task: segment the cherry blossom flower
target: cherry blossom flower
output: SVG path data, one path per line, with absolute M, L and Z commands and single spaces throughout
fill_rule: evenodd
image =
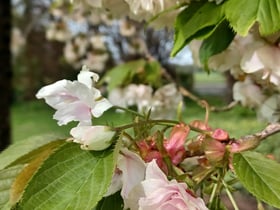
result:
M 280 49 L 279 47 L 268 44 L 261 44 L 263 45 L 258 45 L 253 48 L 246 51 L 242 59 L 241 63 L 241 67 L 245 73 L 252 73 L 260 71 L 262 71 L 263 75 L 263 79 L 267 79 L 273 84 L 277 86 L 280 85 L 280 59 L 279 61 L 280 53 Z
M 186 183 L 179 183 L 173 178 L 170 182 L 165 175 L 157 165 L 155 160 L 148 163 L 145 173 L 145 179 L 135 187 L 130 192 L 126 202 L 131 210 L 184 210 L 188 209 L 195 210 L 206 210 L 207 208 L 201 198 L 194 197 L 190 192 Z
M 93 83 L 92 78 L 96 81 L 99 79 L 98 75 L 94 73 L 89 71 L 87 67 L 84 66 L 82 70 L 78 76 L 78 81 L 61 80 L 54 83 L 55 84 L 48 85 L 40 89 L 36 95 L 38 99 L 44 98 L 47 104 L 57 110 L 54 115 L 53 118 L 57 120 L 59 125 L 64 125 L 72 121 L 78 121 L 80 125 L 91 125 L 91 120 L 92 116 L 96 117 L 100 117 L 103 113 L 113 105 L 106 99 L 102 97 L 100 91 L 93 87 L 92 86 Z
M 106 149 L 107 148 L 111 145 L 113 136 L 116 135 L 114 131 L 110 130 L 110 128 L 106 126 L 79 126 L 71 129 L 70 134 L 74 137 L 73 142 L 81 144 L 81 149 L 86 150 L 93 150 L 97 151 Z
M 161 118 L 172 119 L 175 117 L 176 113 L 176 109 L 180 103 L 183 103 L 183 98 L 181 94 L 176 87 L 175 83 L 171 83 L 166 85 L 165 85 L 160 88 L 154 93 L 152 102 L 150 106 L 151 106 L 152 110 L 152 117 L 155 118 Z
M 129 150 L 125 148 L 121 150 L 121 154 L 118 161 L 117 166 L 122 172 L 122 178 L 123 187 L 122 185 L 121 195 L 124 200 L 125 207 L 127 208 L 131 208 L 131 204 L 128 203 L 128 201 L 129 195 L 133 188 L 137 185 L 142 181 L 144 180 L 145 176 L 146 165 L 144 161 L 142 160 L 140 156 L 133 152 Z
M 249 78 L 251 77 L 245 77 L 247 78 L 243 81 L 239 81 L 234 84 L 233 89 L 233 97 L 235 101 L 240 101 L 243 106 L 247 106 L 252 108 L 260 106 L 262 104 L 266 97 L 265 96 L 262 92 L 260 87 L 253 83 L 253 81 Z
M 272 123 L 275 122 L 279 122 L 280 120 L 280 96 L 279 94 L 275 94 L 266 99 L 258 109 L 257 114 L 258 114 L 258 118 L 261 120 L 267 121 Z

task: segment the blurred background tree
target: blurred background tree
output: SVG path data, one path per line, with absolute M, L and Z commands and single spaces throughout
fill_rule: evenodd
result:
M 0 151 L 6 148 L 11 141 L 10 113 L 10 108 L 12 96 L 12 68 L 11 63 L 10 40 L 10 35 L 12 18 L 11 13 L 11 0 L 0 1 L 0 62 L 1 66 L 0 73 L 0 93 L 1 97 L 0 104 Z

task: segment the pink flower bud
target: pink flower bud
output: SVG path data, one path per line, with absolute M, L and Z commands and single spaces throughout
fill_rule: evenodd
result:
M 222 160 L 224 156 L 226 149 L 226 145 L 222 143 L 219 141 L 212 139 L 205 139 L 204 143 L 205 155 L 207 159 L 211 162 L 218 162 Z
M 229 135 L 228 132 L 225 131 L 225 130 L 218 128 L 219 129 L 215 129 L 211 135 L 212 137 L 213 138 L 219 141 L 227 141 L 229 139 Z
M 187 137 L 190 131 L 190 127 L 184 124 L 179 124 L 175 126 L 174 126 L 171 132 L 170 137 L 169 139 L 164 142 L 164 146 L 174 165 L 175 164 L 176 165 L 180 163 L 183 159 L 186 151 L 184 145 Z

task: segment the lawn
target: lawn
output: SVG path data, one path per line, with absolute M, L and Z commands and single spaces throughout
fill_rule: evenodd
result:
M 13 105 L 12 110 L 12 137 L 14 142 L 26 139 L 32 136 L 48 134 L 56 134 L 60 136 L 68 137 L 70 129 L 76 125 L 76 122 L 65 126 L 58 126 L 55 120 L 52 119 L 52 115 L 54 114 L 54 110 L 41 101 L 33 101 Z M 242 107 L 236 107 L 228 112 L 211 113 L 209 123 L 214 128 L 222 128 L 228 131 L 232 137 L 238 138 L 243 135 L 250 134 L 261 130 L 266 125 L 256 120 L 255 112 Z M 104 114 L 101 118 L 95 119 L 95 123 L 98 124 L 120 125 L 129 121 L 130 117 L 120 113 L 116 113 L 109 111 Z M 279 161 L 280 159 L 280 133 L 264 141 L 258 149 L 266 153 L 273 153 Z M 186 100 L 185 109 L 183 115 L 185 122 L 189 122 L 195 119 L 203 120 L 205 111 L 194 103 Z M 221 105 L 221 101 L 215 100 L 211 96 L 210 101 L 215 105 Z

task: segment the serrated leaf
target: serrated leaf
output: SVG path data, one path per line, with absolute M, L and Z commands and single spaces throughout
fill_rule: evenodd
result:
M 114 194 L 107 197 L 105 197 L 100 201 L 99 201 L 98 205 L 93 209 L 96 210 L 123 210 L 123 200 L 120 194 L 120 192 L 118 192 Z
M 26 155 L 34 150 L 35 150 L 49 143 L 50 142 L 55 141 L 62 138 L 54 135 L 45 135 L 43 136 L 35 136 L 15 143 L 10 146 L 0 154 L 0 170 L 5 168 L 12 164 L 14 162 L 21 158 L 22 156 Z
M 17 202 L 18 202 L 23 193 L 24 190 L 31 178 L 41 165 L 44 160 L 56 149 L 63 143 L 65 143 L 65 141 L 58 140 L 58 141 L 48 143 L 50 144 L 45 145 L 39 149 L 34 151 L 20 159 L 19 163 L 20 162 L 25 163 L 26 159 L 28 163 L 26 166 L 18 175 L 14 181 L 11 188 L 10 192 L 10 201 L 11 205 L 13 205 Z
M 24 165 L 17 165 L 0 171 L 0 209 L 11 209 L 8 207 L 12 206 L 9 204 L 10 194 L 10 189 L 13 183 L 13 182 L 17 176 L 22 170 L 24 167 Z
M 216 5 L 215 3 L 207 2 L 193 2 L 177 16 L 175 24 L 175 30 L 174 45 L 170 56 L 174 56 L 185 46 L 193 39 L 204 38 L 208 37 L 215 29 L 218 24 L 222 21 L 224 16 L 223 13 L 223 9 L 222 5 Z
M 72 143 L 66 143 L 52 154 L 42 165 L 30 181 L 23 195 L 22 199 L 16 209 L 36 210 L 41 209 L 47 210 L 60 209 L 67 209 L 71 210 L 80 209 L 86 210 L 94 207 L 106 192 L 111 180 L 114 170 L 116 162 L 116 154 L 119 150 L 115 148 L 114 152 L 110 149 L 100 152 L 81 150 L 79 145 Z
M 233 162 L 233 166 L 237 176 L 246 189 L 259 199 L 275 207 L 280 208 L 280 164 L 270 159 L 265 158 L 264 156 L 259 153 L 249 151 L 251 152 L 238 153 L 234 155 Z
M 235 35 L 234 31 L 229 27 L 229 23 L 225 20 L 224 20 L 207 39 L 204 40 L 200 48 L 199 53 L 199 57 L 201 62 L 204 66 L 205 71 L 206 70 L 210 70 L 208 68 L 208 60 L 210 57 L 219 53 L 226 49 L 229 46 L 233 39 Z
M 245 36 L 248 32 L 251 27 L 252 27 L 257 21 L 260 27 L 260 34 L 265 35 L 271 34 L 280 30 L 280 18 L 279 14 L 280 8 L 280 0 L 229 0 L 224 3 L 225 13 L 226 18 L 228 19 L 231 25 L 238 34 Z

